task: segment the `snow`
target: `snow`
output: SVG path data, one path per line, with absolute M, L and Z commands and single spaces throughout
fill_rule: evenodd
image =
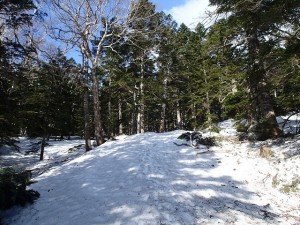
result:
M 300 224 L 300 212 L 299 189 L 294 192 L 283 192 L 282 188 L 294 179 L 300 178 L 299 167 L 299 155 L 287 158 L 283 153 L 294 148 L 299 149 L 300 145 L 300 138 L 283 140 L 280 144 L 270 141 L 253 143 L 247 142 L 239 142 L 237 138 L 233 119 L 220 124 L 222 131 L 218 134 L 213 134 L 219 139 L 219 145 L 208 149 L 203 145 L 198 149 L 187 146 L 178 146 L 173 143 L 180 141 L 176 138 L 185 131 L 176 131 L 165 133 L 147 133 L 130 136 L 122 136 L 115 141 L 110 141 L 87 153 L 81 148 L 73 152 L 68 151 L 71 147 L 83 144 L 83 140 L 57 141 L 52 141 L 45 151 L 45 159 L 42 163 L 37 161 L 32 165 L 26 167 L 36 170 L 34 181 L 39 181 L 29 187 L 40 192 L 41 196 L 35 203 L 24 208 L 17 207 L 1 212 L 0 216 L 5 225 L 55 225 L 59 224 L 68 225 L 80 225 L 84 224 L 93 225 L 105 224 L 112 225 L 156 225 L 231 224 Z M 266 144 L 273 150 L 274 156 L 267 158 L 259 158 L 259 147 Z

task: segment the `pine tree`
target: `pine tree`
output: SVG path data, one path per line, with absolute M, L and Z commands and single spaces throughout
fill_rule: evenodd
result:
M 42 136 L 49 137 L 50 135 L 59 136 L 68 136 L 75 133 L 77 125 L 74 116 L 80 103 L 79 99 L 80 90 L 72 78 L 78 69 L 76 64 L 73 59 L 67 60 L 65 56 L 58 49 L 58 53 L 51 59 L 49 63 L 37 68 L 29 74 L 27 75 L 32 77 L 31 78 L 28 85 L 24 91 L 24 101 L 22 105 L 23 123 L 23 130 L 26 130 L 27 135 L 37 137 Z
M 147 129 L 146 122 L 147 100 L 146 91 L 148 87 L 146 81 L 154 79 L 154 60 L 155 56 L 153 54 L 156 50 L 155 41 L 156 35 L 156 31 L 159 24 L 158 15 L 159 14 L 155 14 L 155 6 L 147 0 L 140 0 L 140 7 L 136 8 L 138 10 L 131 12 L 139 17 L 139 15 L 144 15 L 144 19 L 135 22 L 131 24 L 132 32 L 130 36 L 129 42 L 134 43 L 134 45 L 129 45 L 130 49 L 130 56 L 129 61 L 133 77 L 135 81 L 133 92 L 133 98 L 136 109 L 136 133 L 144 133 Z M 141 34 L 140 30 L 144 30 L 147 31 Z
M 217 14 L 229 13 L 228 20 L 232 26 L 238 28 L 236 36 L 236 42 L 241 50 L 238 57 L 242 58 L 248 63 L 245 68 L 247 84 L 250 91 L 249 94 L 251 100 L 252 116 L 251 120 L 253 125 L 251 130 L 256 133 L 259 139 L 264 139 L 279 136 L 281 132 L 278 127 L 276 120 L 274 108 L 270 91 L 269 72 L 273 66 L 272 63 L 266 61 L 272 54 L 272 52 L 280 42 L 276 37 L 275 32 L 295 17 L 299 19 L 299 1 L 284 1 L 280 0 L 268 1 L 260 1 L 256 0 L 248 1 L 232 1 L 210 0 L 211 5 L 217 6 Z
M 30 27 L 33 16 L 30 11 L 35 8 L 33 1 L 29 0 L 15 1 L 10 1 L 6 0 L 0 2 L 0 21 L 1 19 L 0 34 L 1 38 L 0 43 L 0 118 L 0 142 L 7 140 L 12 136 L 17 136 L 20 132 L 20 120 L 19 107 L 21 100 L 18 91 L 18 86 L 23 84 L 25 82 L 24 75 L 25 70 L 21 66 L 24 58 L 34 50 L 28 43 L 22 42 L 22 39 L 26 38 L 26 34 L 20 32 L 20 30 L 25 30 Z
M 171 90 L 172 88 L 170 84 L 173 79 L 176 68 L 176 51 L 174 47 L 175 35 L 177 27 L 176 22 L 172 19 L 171 15 L 166 15 L 163 13 L 160 14 L 161 22 L 161 28 L 157 35 L 159 36 L 158 51 L 157 65 L 158 69 L 158 80 L 160 84 L 157 87 L 157 95 L 161 97 L 160 101 L 161 107 L 160 119 L 159 124 L 159 131 L 164 132 L 174 128 L 174 122 L 172 117 L 174 105 L 173 99 L 171 96 Z
M 213 121 L 216 122 L 221 119 L 228 117 L 227 111 L 228 111 L 227 100 L 233 97 L 240 92 L 245 93 L 243 86 L 244 74 L 240 68 L 244 65 L 241 59 L 236 60 L 234 56 L 235 54 L 231 39 L 235 32 L 234 28 L 231 27 L 226 20 L 221 20 L 210 27 L 205 37 L 205 40 L 203 44 L 203 69 L 205 72 L 205 76 L 207 80 L 207 87 L 206 92 L 209 97 L 209 104 L 211 116 Z M 236 116 L 236 112 L 231 108 L 231 117 Z M 247 113 L 245 105 L 243 106 L 243 112 Z M 237 104 L 233 108 L 239 107 Z M 229 108 L 233 106 L 230 105 Z

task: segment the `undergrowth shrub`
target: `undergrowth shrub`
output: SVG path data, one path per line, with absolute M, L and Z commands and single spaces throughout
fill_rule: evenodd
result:
M 37 191 L 31 190 L 26 190 L 26 187 L 31 184 L 30 180 L 31 176 L 31 172 L 27 171 L 17 172 L 13 168 L 10 167 L 6 168 L 0 168 L 0 209 L 5 209 L 9 208 L 14 205 L 19 205 L 24 206 L 28 203 L 32 203 L 41 195 Z
M 203 137 L 201 133 L 196 131 L 191 133 L 189 132 L 184 133 L 179 136 L 178 139 L 186 140 L 187 141 L 191 141 L 194 146 L 201 145 L 211 146 L 215 146 L 217 145 L 217 141 L 215 137 Z
M 0 147 L 7 145 L 8 146 L 12 147 L 12 150 L 19 151 L 20 149 L 20 147 L 18 145 L 19 141 L 15 139 L 7 137 L 1 137 L 0 140 Z

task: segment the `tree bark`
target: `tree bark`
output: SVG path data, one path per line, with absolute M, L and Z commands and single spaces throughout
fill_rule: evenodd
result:
M 142 133 L 146 132 L 145 131 L 145 111 L 144 94 L 144 85 L 143 76 L 142 79 L 140 86 L 140 94 L 141 96 L 139 108 L 140 108 L 139 112 L 140 116 L 140 128 L 139 132 Z
M 123 130 L 122 115 L 122 104 L 120 99 L 119 98 L 118 105 L 118 112 L 119 126 L 119 134 L 123 134 Z
M 212 119 L 210 109 L 210 100 L 208 91 L 206 91 L 206 104 L 205 102 L 206 110 L 206 115 L 207 119 L 208 129 L 211 129 L 212 127 Z M 207 77 L 207 73 L 205 69 L 204 72 L 204 78 L 206 86 L 208 85 Z
M 40 156 L 40 160 L 41 162 L 44 158 L 44 154 L 45 142 L 46 137 L 45 139 L 45 135 L 44 134 L 41 144 L 41 149 Z
M 145 111 L 144 94 L 144 63 L 143 56 L 141 57 L 140 76 L 139 94 L 138 111 L 138 115 L 137 120 L 138 126 L 137 133 L 144 133 L 145 131 L 145 114 L 144 116 Z
M 136 84 L 133 91 L 133 100 L 134 108 L 132 112 L 131 119 L 131 127 L 130 127 L 131 129 L 130 134 L 138 133 L 137 132 L 138 128 L 138 124 L 139 124 L 137 120 L 138 116 L 137 117 L 138 112 L 138 108 L 137 95 L 138 88 Z
M 89 94 L 88 69 L 88 63 L 85 56 L 84 56 L 83 52 L 81 52 L 82 56 L 82 74 L 84 95 L 83 103 L 84 111 L 84 132 L 85 144 L 85 148 L 86 152 L 90 151 L 92 149 L 90 133 L 90 120 L 89 101 Z
M 101 109 L 100 99 L 99 92 L 99 81 L 94 67 L 92 70 L 92 74 L 91 74 L 93 86 L 92 88 L 93 96 L 93 101 L 94 117 L 95 133 L 96 145 L 98 146 L 104 143 L 104 137 L 102 124 Z
M 110 77 L 107 79 L 109 79 L 109 83 L 108 86 L 109 84 L 108 95 L 109 95 L 108 98 L 109 98 L 108 101 L 108 123 L 107 134 L 111 137 L 115 136 L 114 135 L 113 129 L 114 125 L 113 123 L 112 106 L 112 99 L 111 82 L 112 82 Z
M 162 109 L 161 114 L 160 127 L 159 131 L 161 132 L 165 132 L 166 130 L 166 101 L 165 103 L 167 96 L 167 83 L 168 81 L 166 77 L 163 82 L 163 88 L 164 86 L 163 92 L 163 96 Z
M 140 109 L 138 109 L 137 117 L 136 122 L 137 120 L 137 134 L 141 133 L 141 116 Z
M 177 100 L 176 110 L 177 122 L 176 126 L 177 124 L 177 129 L 182 129 L 182 120 L 181 116 L 180 105 L 178 101 Z
M 251 121 L 252 125 L 250 129 L 251 132 L 254 132 L 259 140 L 267 140 L 265 139 L 281 136 L 282 132 L 277 124 L 276 117 L 267 79 L 266 78 L 266 72 L 264 68 L 262 59 L 260 59 L 259 55 L 259 41 L 257 35 L 256 36 L 257 31 L 252 32 L 252 33 L 248 35 L 249 61 L 249 65 L 247 77 L 247 80 L 250 92 L 252 115 Z
M 193 103 L 192 108 L 191 112 L 192 110 L 192 116 L 193 126 L 193 130 L 196 131 L 197 127 L 197 120 L 196 111 L 196 107 L 195 103 Z
M 89 92 L 87 84 L 85 84 L 84 89 L 84 129 L 85 143 L 85 147 L 86 151 L 90 151 L 92 148 L 90 134 L 90 125 L 89 108 Z

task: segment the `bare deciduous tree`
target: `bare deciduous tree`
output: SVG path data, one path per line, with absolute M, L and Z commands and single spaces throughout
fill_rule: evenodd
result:
M 134 0 L 53 0 L 48 2 L 50 15 L 50 21 L 48 25 L 49 34 L 55 39 L 63 42 L 72 48 L 75 47 L 82 53 L 82 57 L 87 58 L 89 68 L 88 72 L 92 82 L 92 87 L 94 111 L 95 135 L 97 145 L 103 144 L 104 140 L 102 125 L 99 90 L 99 78 L 97 74 L 97 70 L 103 60 L 103 50 L 110 47 L 113 51 L 113 47 L 131 33 L 130 27 L 132 23 L 145 18 L 140 15 L 135 13 L 141 5 L 140 1 Z M 149 12 L 144 14 L 149 16 Z

